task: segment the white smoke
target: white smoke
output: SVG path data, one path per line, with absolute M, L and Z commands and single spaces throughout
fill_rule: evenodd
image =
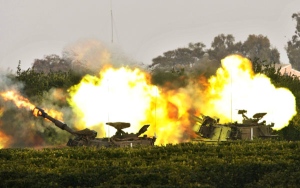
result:
M 123 53 L 123 52 L 117 45 L 111 44 L 109 45 L 94 39 L 89 39 L 87 40 L 80 40 L 74 43 L 68 45 L 64 48 L 63 53 L 63 58 L 70 61 L 75 66 L 81 66 L 91 70 L 95 70 L 100 71 L 102 67 L 106 65 L 110 65 L 116 68 L 123 66 L 143 68 L 142 64 L 137 62 Z

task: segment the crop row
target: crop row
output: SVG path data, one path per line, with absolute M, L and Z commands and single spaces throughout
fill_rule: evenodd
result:
M 27 148 L 23 149 L 18 148 L 4 149 L 0 149 L 0 181 L 1 187 L 95 187 L 211 187 L 297 187 L 300 183 L 300 142 L 272 141 L 257 141 L 252 143 L 242 142 L 231 144 L 211 146 L 202 144 L 184 144 L 138 148 L 104 148 L 100 149 L 83 147 L 67 148 L 47 148 L 39 150 Z

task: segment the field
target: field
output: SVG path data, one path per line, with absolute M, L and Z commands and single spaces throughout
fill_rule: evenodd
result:
M 221 187 L 298 187 L 300 184 L 300 142 L 274 141 L 263 141 L 259 140 L 251 142 L 240 142 L 217 145 L 192 144 L 188 143 L 175 145 L 160 146 L 141 148 L 99 148 L 101 149 L 83 147 L 73 148 L 66 147 L 62 148 L 46 148 L 42 149 L 20 148 L 0 149 L 0 187 Z

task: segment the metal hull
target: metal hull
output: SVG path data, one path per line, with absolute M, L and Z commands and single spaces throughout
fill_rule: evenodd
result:
M 151 138 L 147 137 L 145 138 L 141 137 L 138 139 L 132 140 L 116 141 L 110 138 L 97 138 L 90 140 L 84 141 L 80 140 L 78 141 L 75 139 L 69 139 L 67 146 L 72 147 L 81 146 L 94 147 L 98 148 L 107 147 L 137 147 L 150 146 L 154 146 L 155 138 Z

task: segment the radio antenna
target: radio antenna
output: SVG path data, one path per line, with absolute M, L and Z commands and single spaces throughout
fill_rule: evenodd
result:
M 111 12 L 110 10 L 111 14 L 111 43 L 113 43 L 113 17 L 112 4 L 112 0 L 110 2 Z

